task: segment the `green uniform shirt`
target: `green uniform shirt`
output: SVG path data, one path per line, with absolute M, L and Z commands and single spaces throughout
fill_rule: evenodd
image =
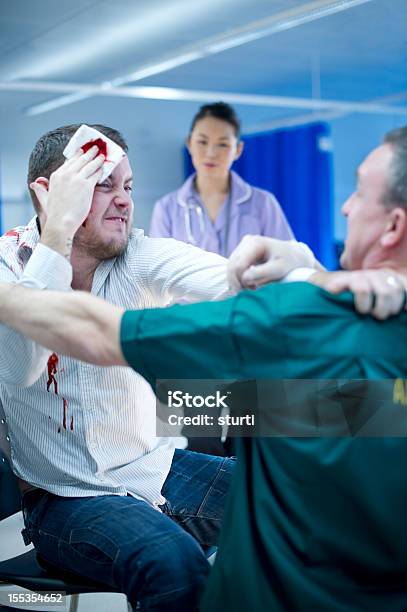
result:
M 392 433 L 392 437 L 350 438 L 282 438 L 241 439 L 239 447 L 238 464 L 228 502 L 218 555 L 203 601 L 204 612 L 320 611 L 407 611 L 407 531 L 404 524 L 407 518 L 407 440 Z M 153 384 L 158 378 L 287 379 L 391 379 L 398 378 L 397 394 L 389 398 L 389 407 L 400 421 L 407 407 L 407 329 L 407 314 L 383 322 L 356 314 L 350 295 L 334 296 L 308 284 L 272 285 L 255 292 L 245 292 L 227 301 L 124 313 L 121 331 L 122 348 L 128 363 Z

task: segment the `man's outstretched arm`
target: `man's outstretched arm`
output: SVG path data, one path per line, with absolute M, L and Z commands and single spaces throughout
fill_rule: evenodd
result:
M 185 377 L 186 368 L 193 372 L 202 372 L 205 377 L 216 378 L 221 370 L 227 378 L 236 378 L 239 374 L 239 358 L 231 330 L 231 315 L 238 298 L 217 302 L 206 302 L 185 306 L 175 305 L 165 309 L 160 308 L 126 311 L 88 293 L 78 291 L 67 293 L 31 289 L 0 282 L 0 322 L 11 327 L 52 351 L 101 366 L 130 365 L 153 385 L 157 378 L 170 377 Z
M 140 310 L 123 310 L 87 293 L 78 292 L 66 293 L 33 290 L 14 285 L 0 284 L 0 321 L 15 328 L 51 350 L 99 365 L 129 365 L 154 386 L 156 380 L 161 378 L 213 378 L 232 379 L 262 377 L 287 378 L 287 363 L 298 362 L 300 368 L 294 377 L 319 377 L 327 366 L 339 377 L 348 376 L 349 359 L 355 361 L 354 355 L 363 358 L 385 344 L 383 324 L 368 316 L 362 326 L 359 316 L 353 310 L 350 295 L 333 296 L 306 282 L 265 287 L 255 292 L 244 292 L 227 300 Z M 385 324 L 388 330 L 393 330 L 391 352 L 403 356 L 407 342 L 404 316 L 401 326 L 396 319 Z M 332 338 L 343 338 L 339 344 L 333 349 Z M 375 341 L 365 342 L 372 333 Z
M 30 337 L 36 342 L 60 354 L 67 354 L 77 359 L 99 365 L 127 365 L 120 348 L 120 326 L 123 310 L 85 292 L 63 293 L 28 289 L 21 286 L 0 283 L 0 322 L 5 324 Z

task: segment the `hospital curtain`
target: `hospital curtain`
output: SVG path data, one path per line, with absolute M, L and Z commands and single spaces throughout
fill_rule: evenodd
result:
M 277 197 L 289 221 L 297 239 L 308 244 L 321 262 L 330 269 L 334 269 L 336 265 L 333 218 L 332 155 L 329 145 L 329 126 L 323 123 L 316 123 L 307 126 L 274 131 L 244 137 L 245 148 L 242 157 L 234 163 L 234 168 L 249 184 L 271 191 Z M 185 156 L 185 171 L 188 176 L 193 170 L 187 150 Z

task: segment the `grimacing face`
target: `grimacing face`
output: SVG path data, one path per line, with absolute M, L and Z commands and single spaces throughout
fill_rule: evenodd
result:
M 234 127 L 226 121 L 208 116 L 197 121 L 187 143 L 194 167 L 199 175 L 209 177 L 223 178 L 228 176 L 229 170 L 234 160 L 240 156 L 243 146 L 238 140 L 236 136 Z
M 102 184 L 96 186 L 89 215 L 84 226 L 79 228 L 74 239 L 74 248 L 101 261 L 120 255 L 125 251 L 132 226 L 134 205 L 132 198 L 132 173 L 127 154 Z
M 392 148 L 389 144 L 383 144 L 371 152 L 358 168 L 357 175 L 357 187 L 342 207 L 342 213 L 346 216 L 348 224 L 347 236 L 344 250 L 341 257 L 341 264 L 343 268 L 350 270 L 378 267 L 382 256 L 381 239 L 389 219 L 389 210 L 383 204 L 384 198 L 388 188 L 388 178 L 390 174 L 391 163 L 394 155 Z

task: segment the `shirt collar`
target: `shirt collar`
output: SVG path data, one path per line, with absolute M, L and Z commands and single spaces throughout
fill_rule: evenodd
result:
M 231 187 L 233 200 L 234 204 L 240 204 L 246 201 L 251 197 L 252 193 L 252 189 L 250 185 L 246 182 L 235 172 L 231 170 Z
M 250 185 L 246 182 L 235 172 L 231 170 L 231 184 L 232 200 L 233 204 L 240 204 L 246 201 L 251 197 L 252 189 Z M 177 198 L 177 202 L 182 206 L 184 206 L 192 199 L 196 200 L 197 194 L 194 187 L 194 181 L 197 173 L 193 173 L 184 183 L 178 191 Z
M 177 201 L 181 206 L 185 206 L 190 200 L 196 198 L 196 192 L 194 188 L 194 181 L 197 173 L 193 173 L 193 174 L 189 176 L 178 191 L 177 196 Z
M 4 237 L 15 237 L 17 246 L 17 251 L 18 255 L 22 254 L 23 250 L 25 252 L 29 251 L 30 255 L 37 244 L 39 240 L 40 236 L 38 229 L 37 221 L 37 217 L 35 215 L 26 226 L 17 227 L 8 231 L 4 235 Z
M 40 239 L 40 234 L 38 228 L 37 216 L 33 217 L 20 235 L 19 248 L 28 248 L 32 251 L 35 247 Z

